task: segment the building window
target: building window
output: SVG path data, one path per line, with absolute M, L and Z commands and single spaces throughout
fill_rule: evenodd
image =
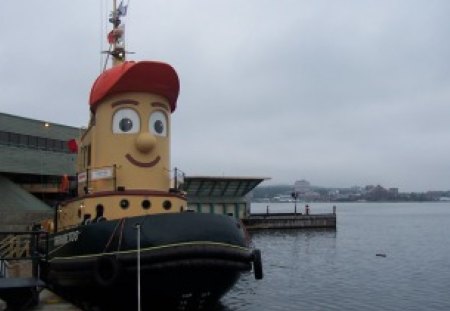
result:
M 20 138 L 20 145 L 23 146 L 28 146 L 28 140 L 29 136 L 27 135 L 20 135 L 19 140 Z
M 20 141 L 19 134 L 14 133 L 10 133 L 10 143 L 14 145 L 19 145 Z
M 38 148 L 44 150 L 60 152 L 68 153 L 70 152 L 67 145 L 66 141 L 41 137 L 8 132 L 4 131 L 0 131 L 0 144 L 20 147 L 31 148 Z
M 0 143 L 4 144 L 8 144 L 9 142 L 9 133 L 7 132 L 0 132 Z
M 38 137 L 38 145 L 39 149 L 47 149 L 47 147 L 46 138 L 40 137 Z
M 34 136 L 29 136 L 28 142 L 30 147 L 36 148 L 37 146 L 37 142 L 38 138 Z

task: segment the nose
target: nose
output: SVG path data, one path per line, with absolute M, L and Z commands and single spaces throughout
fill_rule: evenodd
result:
M 156 143 L 156 138 L 152 135 L 149 133 L 140 133 L 136 140 L 136 146 L 139 151 L 143 153 L 147 153 L 149 152 L 155 147 Z

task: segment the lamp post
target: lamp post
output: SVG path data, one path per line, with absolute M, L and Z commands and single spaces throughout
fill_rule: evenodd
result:
M 50 123 L 48 122 L 44 122 L 43 125 L 41 133 L 42 133 L 43 145 L 39 147 L 39 138 L 38 141 L 38 148 L 41 148 L 41 156 L 40 154 L 41 162 L 41 173 L 40 171 L 41 187 L 42 198 L 43 200 L 45 196 L 44 177 L 44 153 L 47 149 L 47 135 L 50 128 Z
M 297 214 L 297 199 L 299 195 L 299 193 L 295 191 L 291 193 L 291 195 L 294 200 L 294 214 Z

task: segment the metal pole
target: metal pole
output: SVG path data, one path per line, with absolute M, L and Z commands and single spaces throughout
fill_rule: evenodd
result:
M 177 169 L 175 166 L 174 177 L 174 186 L 175 190 L 178 190 L 178 183 L 177 178 L 178 172 L 177 174 Z
M 58 231 L 58 215 L 59 205 L 57 204 L 55 204 L 54 209 L 54 218 L 53 220 L 54 224 L 53 233 L 57 233 Z
M 116 177 L 117 173 L 116 174 L 117 170 L 117 166 L 115 163 L 113 166 L 113 172 L 114 176 L 113 183 L 113 189 L 114 187 L 113 191 L 116 191 L 117 189 L 117 175 Z
M 137 234 L 137 297 L 138 311 L 140 311 L 142 310 L 141 305 L 141 274 L 140 250 L 140 224 L 136 224 Z
M 295 199 L 295 209 L 294 213 L 296 216 L 297 212 L 297 201 L 298 193 L 295 192 L 294 201 Z

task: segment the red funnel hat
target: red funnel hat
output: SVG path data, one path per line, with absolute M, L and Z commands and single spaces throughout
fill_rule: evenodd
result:
M 107 96 L 125 92 L 150 92 L 165 97 L 169 102 L 172 113 L 176 108 L 176 103 L 179 92 L 179 80 L 176 71 L 170 65 L 163 63 L 150 61 L 134 62 L 130 61 L 114 67 L 102 73 L 93 84 L 90 95 L 90 109 L 94 114 L 98 103 L 107 97 Z

